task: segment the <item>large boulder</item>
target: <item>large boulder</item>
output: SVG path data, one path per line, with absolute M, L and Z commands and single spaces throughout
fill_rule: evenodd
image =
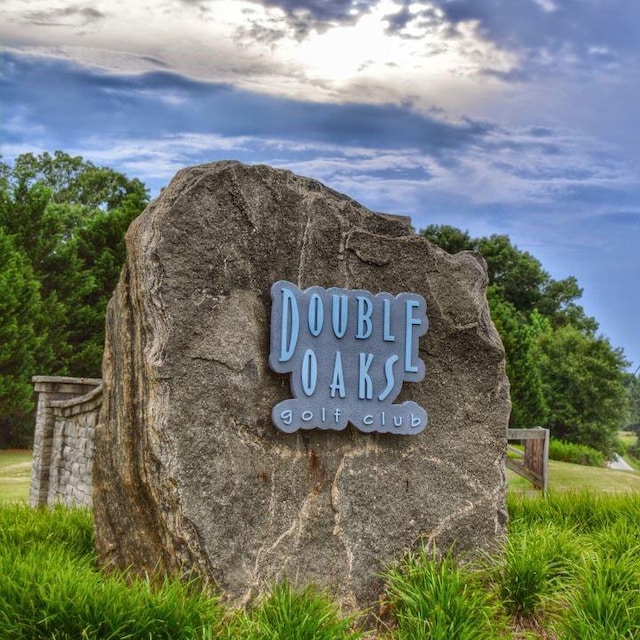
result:
M 504 537 L 506 431 L 510 406 L 503 347 L 490 318 L 486 299 L 487 269 L 480 255 L 466 252 L 451 256 L 413 233 L 406 219 L 376 214 L 318 182 L 266 166 L 222 162 L 181 170 L 160 197 L 133 223 L 127 234 L 127 261 L 108 311 L 102 412 L 96 434 L 94 497 L 96 543 L 102 565 L 152 572 L 159 570 L 208 576 L 230 599 L 241 603 L 287 574 L 299 582 L 330 587 L 348 608 L 372 605 L 382 592 L 381 570 L 421 543 L 473 553 L 496 548 Z M 289 376 L 269 369 L 271 286 L 282 279 L 303 290 L 312 286 L 424 296 L 430 329 L 419 338 L 419 354 L 427 370 L 421 382 L 405 382 L 397 400 L 419 404 L 429 413 L 428 426 L 417 434 L 365 433 L 349 425 L 342 431 L 313 429 L 286 433 L 273 426 L 271 408 L 291 397 Z

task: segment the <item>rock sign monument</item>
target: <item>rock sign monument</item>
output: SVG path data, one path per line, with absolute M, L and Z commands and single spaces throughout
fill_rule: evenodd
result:
M 498 546 L 505 532 L 505 434 L 510 408 L 503 347 L 491 321 L 485 296 L 487 277 L 483 258 L 471 252 L 449 255 L 415 234 L 405 219 L 374 213 L 318 182 L 268 167 L 222 162 L 181 170 L 160 197 L 133 223 L 127 234 L 127 259 L 108 311 L 102 411 L 96 433 L 94 492 L 96 541 L 101 562 L 107 566 L 207 576 L 233 601 L 244 602 L 284 576 L 330 588 L 348 609 L 374 604 L 384 589 L 379 572 L 421 543 L 473 553 Z

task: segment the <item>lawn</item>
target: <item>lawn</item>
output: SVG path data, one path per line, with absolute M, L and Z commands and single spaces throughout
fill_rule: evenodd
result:
M 606 468 L 590 467 L 555 461 L 549 461 L 550 487 L 554 491 L 575 490 L 584 490 L 611 492 L 640 492 L 640 473 L 611 470 Z M 28 500 L 31 477 L 32 452 L 27 450 L 0 450 L 0 502 Z M 526 492 L 533 491 L 530 483 L 509 470 L 508 475 L 509 488 L 516 492 Z
M 621 471 L 600 467 L 593 467 L 549 460 L 549 488 L 555 491 L 582 490 L 609 492 L 640 492 L 640 472 Z M 519 492 L 532 490 L 531 483 L 509 470 L 508 473 L 509 489 Z
M 637 437 L 634 432 L 622 431 L 618 431 L 617 436 L 626 446 L 631 445 L 635 445 L 637 442 Z
M 618 431 L 618 437 L 619 439 L 625 447 L 634 446 L 638 443 L 638 438 L 634 432 Z M 636 470 L 640 471 L 640 463 L 637 458 L 632 457 L 627 454 L 624 454 L 623 457 L 626 462 Z
M 0 450 L 0 502 L 23 500 L 28 500 L 31 477 L 32 451 L 27 450 Z

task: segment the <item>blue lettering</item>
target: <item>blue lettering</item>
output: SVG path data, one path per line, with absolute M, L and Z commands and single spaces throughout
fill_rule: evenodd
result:
M 367 354 L 363 353 L 359 353 L 359 363 L 358 386 L 358 395 L 359 399 L 365 399 L 369 400 L 373 398 L 373 385 L 372 380 L 368 373 L 368 371 L 373 361 L 374 355 L 370 353 Z
M 405 346 L 404 370 L 408 373 L 418 373 L 418 366 L 412 363 L 413 337 L 413 327 L 422 325 L 422 320 L 418 318 L 413 317 L 413 309 L 419 308 L 420 304 L 417 300 L 406 299 Z
M 323 304 L 322 300 L 318 294 L 313 294 L 311 297 L 308 310 L 308 324 L 310 333 L 315 337 L 317 337 L 321 333 L 323 325 Z
M 340 398 L 345 398 L 346 394 L 344 375 L 342 364 L 341 353 L 340 351 L 336 351 L 335 355 L 332 381 L 330 387 L 330 397 L 334 398 L 337 391 Z
M 356 339 L 367 339 L 371 334 L 373 329 L 371 320 L 371 316 L 373 311 L 373 305 L 370 299 L 362 296 L 357 296 L 358 309 L 357 322 L 357 330 Z
M 347 330 L 348 312 L 348 297 L 345 295 L 338 295 L 332 294 L 332 326 L 334 334 L 337 338 L 343 338 Z
M 299 334 L 299 313 L 296 299 L 291 291 L 287 288 L 283 288 L 281 331 L 281 340 L 279 362 L 285 362 L 291 359 L 296 347 Z
M 389 342 L 395 342 L 395 337 L 390 333 L 391 307 L 391 300 L 387 299 L 384 299 L 383 304 L 383 340 Z
M 314 393 L 317 382 L 317 359 L 313 350 L 309 349 L 305 352 L 302 361 L 301 377 L 304 394 L 310 396 Z
M 394 355 L 389 357 L 385 363 L 385 370 L 386 386 L 383 392 L 379 395 L 378 400 L 383 402 L 388 396 L 391 392 L 395 384 L 395 379 L 393 373 L 393 366 L 399 359 L 398 355 Z

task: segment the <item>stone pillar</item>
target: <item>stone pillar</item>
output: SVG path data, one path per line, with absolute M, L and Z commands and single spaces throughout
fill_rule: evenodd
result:
M 88 507 L 92 506 L 92 474 L 94 454 L 94 441 L 95 429 L 102 400 L 102 384 L 89 393 L 67 400 L 57 400 L 50 403 L 54 413 L 53 443 L 49 478 L 48 501 L 49 506 L 59 503 L 69 506 L 79 506 Z
M 55 420 L 52 402 L 68 400 L 85 394 L 93 390 L 101 384 L 101 379 L 91 378 L 56 377 L 48 376 L 34 376 L 32 380 L 34 384 L 35 391 L 38 396 L 33 451 L 32 477 L 29 501 L 32 507 L 46 506 L 48 501 L 50 470 L 53 453 L 54 424 Z

